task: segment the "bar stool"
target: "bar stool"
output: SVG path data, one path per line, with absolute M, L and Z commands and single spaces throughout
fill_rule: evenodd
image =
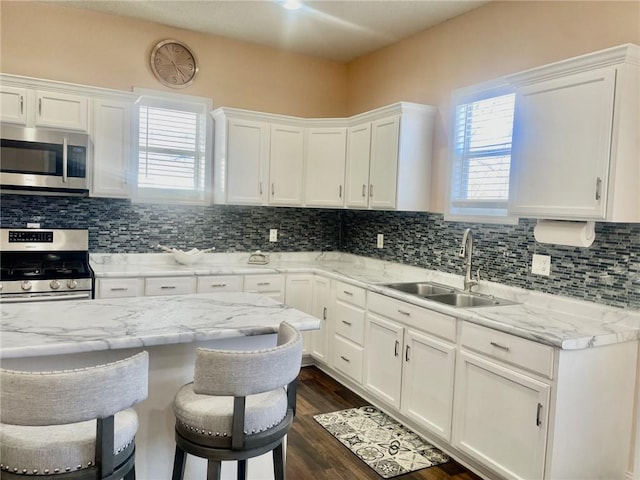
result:
M 148 393 L 148 352 L 142 352 L 125 359 L 101 365 L 78 369 L 46 372 L 25 372 L 0 369 L 0 403 L 2 407 L 0 414 L 0 479 L 9 480 L 33 476 L 49 476 L 67 480 L 99 480 L 135 479 L 135 435 L 138 428 L 138 418 L 132 406 L 144 400 Z
M 246 463 L 247 459 L 272 451 L 275 480 L 285 480 L 285 462 L 284 439 L 292 424 L 295 413 L 296 393 L 296 379 L 300 370 L 302 355 L 302 336 L 291 324 L 284 322 L 279 325 L 277 344 L 273 348 L 255 351 L 226 351 L 198 348 L 196 356 L 194 381 L 182 387 L 174 399 L 174 412 L 176 417 L 175 434 L 176 446 L 172 480 L 183 480 L 187 453 L 207 459 L 207 480 L 220 479 L 222 461 L 238 461 L 237 479 L 246 479 L 247 470 Z

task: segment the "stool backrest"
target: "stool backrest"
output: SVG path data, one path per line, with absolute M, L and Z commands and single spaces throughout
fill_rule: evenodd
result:
M 300 370 L 302 355 L 302 338 L 300 332 L 287 322 L 280 323 L 278 334 L 278 345 L 274 348 L 252 351 L 234 351 L 197 348 L 194 378 L 194 392 L 198 394 L 241 397 L 270 391 L 288 384 L 296 378 Z
M 96 366 L 71 370 L 44 372 L 25 372 L 0 369 L 0 421 L 7 424 L 32 426 L 65 424 L 107 417 L 147 399 L 148 389 L 148 353 L 145 351 L 119 361 Z

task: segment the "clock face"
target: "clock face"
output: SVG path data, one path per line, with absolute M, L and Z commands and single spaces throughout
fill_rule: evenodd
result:
M 151 68 L 154 74 L 162 84 L 175 88 L 183 88 L 192 84 L 198 71 L 197 61 L 194 55 L 187 46 L 182 43 L 175 40 L 165 40 L 158 43 L 153 49 L 151 55 Z

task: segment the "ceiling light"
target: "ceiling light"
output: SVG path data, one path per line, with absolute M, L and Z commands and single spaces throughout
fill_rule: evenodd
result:
M 286 9 L 291 10 L 297 10 L 301 8 L 302 7 L 302 3 L 298 0 L 285 0 L 282 2 L 282 6 Z

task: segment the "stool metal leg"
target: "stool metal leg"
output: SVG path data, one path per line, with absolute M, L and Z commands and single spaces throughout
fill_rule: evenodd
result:
M 207 480 L 221 480 L 221 461 L 212 460 L 208 460 L 207 471 Z
M 135 465 L 130 471 L 125 474 L 124 479 L 125 480 L 136 480 L 135 467 Z
M 237 463 L 237 480 L 247 480 L 247 460 L 238 460 Z
M 173 472 L 172 476 L 172 480 L 183 480 L 186 461 L 186 455 L 185 451 L 178 446 L 176 446 L 174 458 Z
M 283 441 L 275 447 L 272 453 L 273 457 L 274 475 L 275 480 L 286 480 L 285 471 L 285 453 L 284 448 Z

